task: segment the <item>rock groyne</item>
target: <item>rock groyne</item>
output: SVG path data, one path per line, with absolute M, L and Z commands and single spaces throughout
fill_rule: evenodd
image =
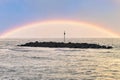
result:
M 20 45 L 17 46 L 21 46 L 32 47 L 43 47 L 56 48 L 83 48 L 84 49 L 88 48 L 99 49 L 109 49 L 114 48 L 112 46 L 108 46 L 96 44 L 82 43 L 74 43 L 68 42 L 70 43 L 56 42 L 41 42 L 35 41 L 37 42 L 31 42 Z

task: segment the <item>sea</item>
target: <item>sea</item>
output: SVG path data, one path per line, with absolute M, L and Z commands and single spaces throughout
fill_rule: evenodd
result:
M 40 42 L 49 41 L 61 42 L 64 40 L 62 39 L 57 38 L 55 39 L 49 39 L 45 38 L 47 39 L 0 39 L 0 80 L 120 80 L 120 39 L 118 38 L 92 38 L 66 39 L 66 42 L 83 43 L 93 43 L 102 45 L 106 45 L 113 46 L 113 49 L 83 49 L 65 48 L 53 48 L 33 47 L 24 47 L 16 46 L 22 44 L 29 42 L 40 41 Z

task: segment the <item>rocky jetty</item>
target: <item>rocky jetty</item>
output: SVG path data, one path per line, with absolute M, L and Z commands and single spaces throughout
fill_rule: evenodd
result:
M 114 48 L 112 46 L 108 46 L 96 44 L 82 43 L 74 43 L 68 42 L 70 43 L 56 42 L 41 42 L 35 41 L 37 42 L 31 42 L 20 45 L 17 46 L 33 47 L 43 47 L 56 48 L 80 48 L 85 49 L 89 48 L 98 49 L 109 49 Z

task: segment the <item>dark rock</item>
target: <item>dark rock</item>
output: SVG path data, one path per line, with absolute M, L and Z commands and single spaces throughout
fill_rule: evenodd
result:
M 32 47 L 44 47 L 57 48 L 86 48 L 84 49 L 88 48 L 99 49 L 109 49 L 114 48 L 112 46 L 108 46 L 102 45 L 102 46 L 97 44 L 93 44 L 83 43 L 74 43 L 68 42 L 70 43 L 56 42 L 41 42 L 35 41 L 37 42 L 30 42 L 25 44 L 19 45 L 17 46 L 21 46 Z

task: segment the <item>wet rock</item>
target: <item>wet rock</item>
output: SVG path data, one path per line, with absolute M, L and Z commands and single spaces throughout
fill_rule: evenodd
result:
M 37 42 L 31 42 L 20 45 L 17 46 L 21 46 L 32 47 L 43 47 L 56 48 L 86 48 L 84 49 L 88 48 L 99 49 L 109 49 L 114 48 L 112 46 L 108 46 L 95 44 L 81 43 L 74 43 L 68 42 L 70 43 L 56 42 L 41 42 L 35 41 Z

